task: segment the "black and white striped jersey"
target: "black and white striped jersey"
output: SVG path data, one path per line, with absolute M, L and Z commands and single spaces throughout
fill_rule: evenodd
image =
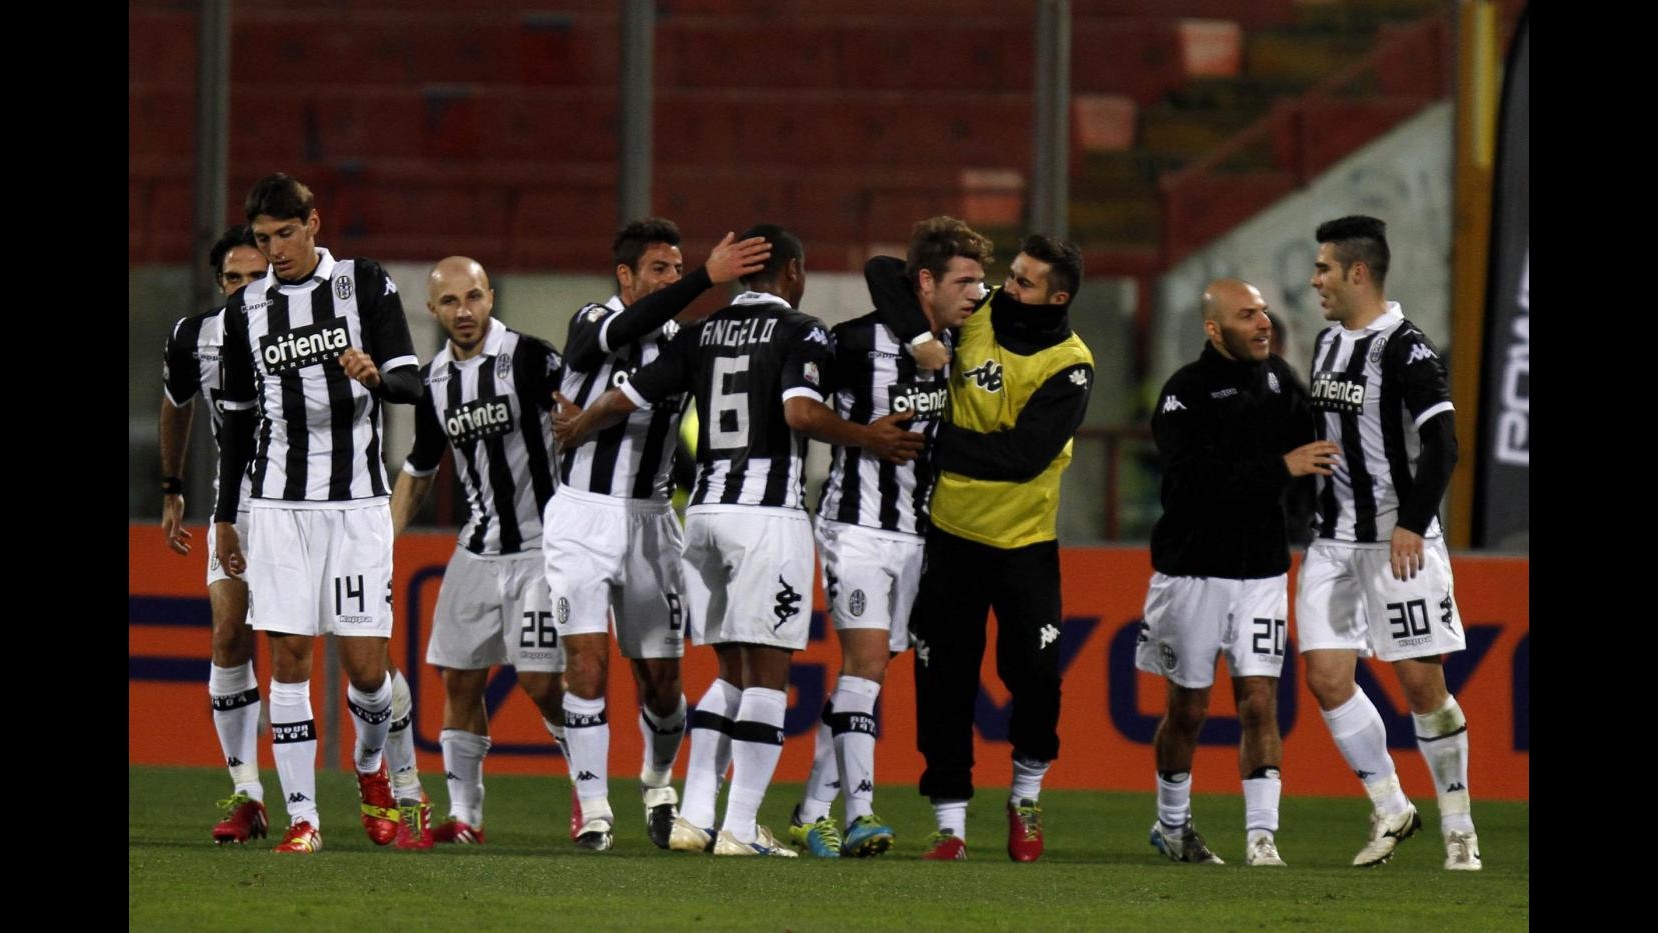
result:
M 675 400 L 680 393 L 695 392 L 698 418 L 698 476 L 689 506 L 742 505 L 804 509 L 804 457 L 807 438 L 791 429 L 784 418 L 784 401 L 798 395 L 822 401 L 828 391 L 833 361 L 832 336 L 821 320 L 793 309 L 776 295 L 744 291 L 729 305 L 697 324 L 685 327 L 653 363 L 641 369 L 620 389 L 641 408 Z
M 894 412 L 913 412 L 907 427 L 932 439 L 949 406 L 947 371 L 921 371 L 891 330 L 872 313 L 837 325 L 832 331 L 835 349 L 835 391 L 832 406 L 843 419 L 865 425 Z M 934 476 L 929 445 L 916 460 L 900 464 L 888 463 L 857 448 L 834 447 L 830 469 L 819 501 L 818 516 L 831 521 L 920 535 L 927 531 L 926 505 Z M 949 330 L 938 338 L 950 344 Z
M 210 427 L 216 446 L 219 442 L 223 418 L 223 394 L 222 387 L 223 311 L 221 307 L 179 320 L 170 333 L 164 354 L 163 371 L 164 395 L 174 408 L 183 408 L 199 395 L 204 401 L 210 420 Z M 251 479 L 244 474 L 239 502 L 246 508 Z M 214 470 L 215 499 L 218 491 L 218 471 Z
M 1314 520 L 1319 539 L 1359 543 L 1385 543 L 1391 540 L 1401 503 L 1411 496 L 1421 445 L 1419 430 L 1428 419 L 1453 410 L 1445 365 L 1427 335 L 1404 317 L 1397 302 L 1387 302 L 1387 312 L 1361 331 L 1349 331 L 1338 323 L 1319 333 L 1312 359 L 1311 400 L 1318 438 L 1337 442 L 1343 448 L 1332 477 L 1319 476 Z M 1428 523 L 1424 537 L 1441 535 L 1437 517 Z
M 563 372 L 563 360 L 550 344 L 491 320 L 481 352 L 469 359 L 455 362 L 449 342 L 421 372 L 423 390 L 416 408 L 416 439 L 402 469 L 415 477 L 436 473 L 445 447 L 452 448 L 471 514 L 459 533 L 459 546 L 478 555 L 501 555 L 541 549 L 541 512 L 556 488 L 553 464 L 555 444 L 548 415 Z
M 560 452 L 560 480 L 574 489 L 623 498 L 668 500 L 672 490 L 670 471 L 684 399 L 677 396 L 652 409 L 633 412 L 624 421 L 601 432 L 588 443 Z M 566 344 L 568 364 L 563 377 L 563 394 L 578 406 L 585 407 L 608 389 L 620 386 L 642 367 L 656 359 L 680 328 L 671 319 L 647 335 L 615 345 L 610 342 L 612 324 L 625 314 L 639 313 L 640 307 L 626 308 L 617 295 L 603 304 L 586 304 L 572 319 Z M 577 354 L 580 347 L 591 347 L 590 352 Z
M 327 250 L 318 248 L 320 262 L 306 282 L 286 283 L 269 274 L 232 296 L 225 309 L 224 406 L 227 410 L 256 407 L 259 413 L 251 469 L 253 499 L 319 503 L 389 496 L 384 464 L 381 399 L 346 374 L 338 359 L 350 347 L 362 348 L 383 372 L 418 364 L 396 286 L 379 265 L 371 260 L 335 260 Z

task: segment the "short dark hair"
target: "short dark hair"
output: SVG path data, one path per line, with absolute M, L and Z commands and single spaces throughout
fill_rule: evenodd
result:
M 1068 293 L 1073 300 L 1080 289 L 1083 273 L 1083 263 L 1081 253 L 1077 246 L 1070 241 L 1041 234 L 1033 234 L 1026 237 L 1021 244 L 1020 251 L 1050 265 L 1049 284 L 1050 293 L 1060 291 Z
M 221 274 L 223 261 L 230 251 L 239 246 L 257 248 L 249 226 L 242 224 L 237 224 L 226 229 L 210 250 L 208 263 L 216 278 Z
M 639 270 L 639 263 L 646 249 L 653 243 L 661 243 L 678 247 L 681 243 L 681 234 L 676 224 L 670 220 L 658 217 L 649 217 L 631 222 L 617 232 L 612 245 L 613 265 L 625 265 L 636 274 Z
M 314 195 L 307 186 L 285 173 L 274 173 L 263 178 L 257 182 L 247 197 L 245 204 L 246 219 L 250 224 L 258 217 L 262 215 L 281 220 L 290 219 L 307 220 L 314 209 Z
M 950 260 L 959 256 L 987 265 L 991 264 L 993 245 L 990 239 L 971 229 L 965 222 L 950 216 L 937 216 L 916 223 L 912 229 L 906 260 L 906 274 L 912 286 L 919 284 L 919 273 L 924 269 L 932 273 L 935 279 L 942 278 Z
M 1334 258 L 1341 264 L 1343 274 L 1355 262 L 1365 262 L 1378 287 L 1384 284 L 1390 261 L 1390 251 L 1385 237 L 1386 223 L 1380 219 L 1363 215 L 1352 215 L 1321 223 L 1315 233 L 1317 243 L 1332 243 Z
M 760 270 L 742 277 L 739 281 L 747 288 L 756 283 L 775 283 L 791 258 L 804 263 L 804 248 L 800 238 L 776 224 L 758 224 L 736 236 L 738 241 L 754 237 L 762 237 L 771 243 L 772 249 L 769 259 Z

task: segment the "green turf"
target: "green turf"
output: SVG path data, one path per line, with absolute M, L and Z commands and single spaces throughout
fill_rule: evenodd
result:
M 1327 929 L 1526 929 L 1529 925 L 1529 805 L 1475 800 L 1485 870 L 1479 873 L 1445 872 L 1433 801 L 1420 801 L 1425 828 L 1382 868 L 1362 870 L 1347 865 L 1367 836 L 1366 800 L 1284 797 L 1278 841 L 1289 869 L 1244 868 L 1241 796 L 1197 796 L 1195 818 L 1225 867 L 1169 864 L 1146 843 L 1154 810 L 1152 794 L 1048 791 L 1043 796 L 1047 851 L 1037 864 L 1013 864 L 1005 854 L 1004 790 L 982 789 L 969 814 L 967 863 L 922 863 L 918 858 L 933 827 L 927 803 L 906 786 L 881 789 L 878 810 L 898 832 L 894 850 L 870 860 L 721 859 L 656 850 L 644 836 L 636 786 L 625 780 L 612 784 L 620 823 L 615 849 L 606 853 L 577 853 L 567 838 L 568 782 L 559 779 L 496 775 L 488 777 L 487 845 L 406 852 L 372 846 L 357 823 L 354 783 L 348 774 L 326 773 L 320 779 L 325 848 L 314 856 L 275 856 L 268 845 L 213 847 L 208 831 L 218 816 L 212 801 L 228 793 L 223 770 L 133 767 L 129 769 L 129 922 L 133 929 L 419 928 L 656 930 L 689 927 L 814 930 L 872 927 L 1016 929 L 1063 928 L 1186 930 Z M 760 818 L 783 838 L 799 785 L 777 785 L 769 793 Z M 441 819 L 446 793 L 429 774 Z M 276 774 L 265 772 L 265 785 L 276 802 Z

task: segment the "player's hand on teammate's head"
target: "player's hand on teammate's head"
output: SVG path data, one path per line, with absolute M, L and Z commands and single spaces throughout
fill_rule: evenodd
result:
M 935 339 L 924 343 L 918 347 L 912 347 L 911 351 L 918 368 L 923 370 L 934 371 L 941 369 L 948 364 L 951 358 L 951 350 L 941 341 Z
M 763 237 L 752 237 L 735 243 L 735 234 L 729 231 L 710 254 L 705 266 L 711 281 L 717 284 L 725 283 L 761 270 L 770 256 L 772 249 L 771 242 Z
M 341 366 L 349 377 L 371 389 L 377 387 L 381 381 L 380 373 L 372 358 L 359 348 L 349 347 L 339 358 Z
M 913 418 L 913 412 L 899 412 L 882 417 L 869 425 L 868 440 L 863 447 L 888 462 L 901 463 L 917 459 L 925 443 L 923 434 L 906 429 L 903 424 Z
M 163 519 L 162 524 L 165 541 L 170 549 L 182 555 L 188 555 L 191 550 L 190 540 L 193 535 L 183 525 L 184 497 L 180 494 L 169 494 L 163 496 Z
M 218 522 L 215 529 L 216 556 L 221 567 L 232 577 L 240 579 L 246 569 L 246 563 L 234 523 Z

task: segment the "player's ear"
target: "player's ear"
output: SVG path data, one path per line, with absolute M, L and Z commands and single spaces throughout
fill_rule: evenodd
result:
M 305 222 L 305 227 L 310 237 L 314 238 L 320 232 L 320 216 L 317 210 L 313 208 L 310 212 Z

